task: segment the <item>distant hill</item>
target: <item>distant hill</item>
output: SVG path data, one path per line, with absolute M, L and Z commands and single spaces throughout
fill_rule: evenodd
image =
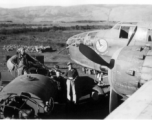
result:
M 99 20 L 104 21 L 109 19 L 111 21 L 123 21 L 140 22 L 144 21 L 151 22 L 152 20 L 152 6 L 150 5 L 83 5 L 79 6 L 72 6 L 68 7 L 52 6 L 29 7 L 10 9 L 0 8 L 0 21 L 11 21 L 15 22 L 28 23 L 43 22 L 43 21 L 52 23 L 50 22 L 67 21 L 88 20 Z

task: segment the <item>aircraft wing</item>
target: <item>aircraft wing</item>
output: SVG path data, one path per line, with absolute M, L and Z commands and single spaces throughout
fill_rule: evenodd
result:
M 147 82 L 132 95 L 123 103 L 105 118 L 106 119 L 152 119 L 152 81 L 148 81 L 150 82 Z

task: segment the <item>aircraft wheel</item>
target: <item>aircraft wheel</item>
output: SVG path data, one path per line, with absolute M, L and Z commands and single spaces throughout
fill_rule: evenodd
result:
M 97 85 L 92 88 L 93 90 L 91 94 L 91 97 L 93 101 L 100 101 L 101 97 L 102 99 L 104 95 L 104 91 L 101 89 L 103 88 L 101 88 Z
M 97 91 L 93 91 L 92 94 L 92 96 L 91 96 L 94 101 L 97 101 L 99 98 L 98 92 Z
M 54 108 L 54 98 L 53 100 L 52 96 L 46 104 L 46 107 L 44 109 L 48 116 L 49 115 L 50 115 Z

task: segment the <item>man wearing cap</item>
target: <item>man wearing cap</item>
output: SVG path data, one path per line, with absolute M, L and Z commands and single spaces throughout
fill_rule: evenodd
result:
M 59 94 L 58 98 L 59 100 L 63 100 L 64 97 L 65 99 L 66 93 L 66 81 L 64 77 L 62 77 L 63 72 L 60 71 L 59 69 L 60 69 L 58 65 L 56 65 L 55 64 L 54 69 L 50 70 L 50 77 L 57 83 L 58 91 L 59 89 L 58 94 Z
M 36 61 L 33 59 L 26 53 L 25 52 L 24 48 L 20 48 L 19 50 L 18 48 L 16 55 L 12 56 L 10 59 L 13 64 L 14 64 L 14 68 L 18 69 L 17 70 L 18 76 L 28 73 L 26 71 L 29 66 L 29 62 L 35 63 Z
M 61 89 L 61 85 L 60 84 L 62 80 L 62 78 L 60 74 L 60 72 L 57 68 L 54 72 L 55 72 L 55 75 L 52 75 L 51 78 L 53 78 L 57 83 L 58 89 Z
M 67 87 L 67 98 L 70 102 L 71 100 L 70 91 L 70 87 L 72 87 L 72 99 L 75 104 L 76 104 L 77 100 L 76 102 L 77 98 L 76 97 L 75 82 L 76 78 L 77 80 L 78 74 L 78 73 L 76 69 L 72 67 L 72 63 L 70 62 L 67 63 L 68 67 L 68 70 L 65 75 L 66 75 L 67 79 L 67 83 L 66 81 Z
M 55 76 L 53 75 L 58 76 L 62 76 L 60 75 L 64 73 L 59 70 L 59 66 L 58 65 L 54 65 L 53 69 L 51 69 L 49 70 L 50 74 L 50 78 L 51 77 Z

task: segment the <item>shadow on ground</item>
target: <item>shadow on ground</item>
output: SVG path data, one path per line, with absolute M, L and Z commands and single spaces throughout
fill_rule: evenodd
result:
M 75 105 L 72 103 L 67 102 L 60 104 L 56 104 L 54 110 L 52 114 L 49 118 L 58 119 L 101 119 L 105 118 L 108 114 L 109 108 L 108 106 L 109 102 L 109 96 L 104 97 L 104 98 L 97 102 L 90 100 L 92 99 L 88 99 L 81 101 L 79 101 L 77 105 Z M 76 83 L 76 87 L 77 97 L 82 97 L 82 96 L 91 92 L 92 88 L 95 84 L 93 79 L 89 77 L 85 76 L 81 76 L 77 79 Z M 61 99 L 63 99 L 62 97 Z

